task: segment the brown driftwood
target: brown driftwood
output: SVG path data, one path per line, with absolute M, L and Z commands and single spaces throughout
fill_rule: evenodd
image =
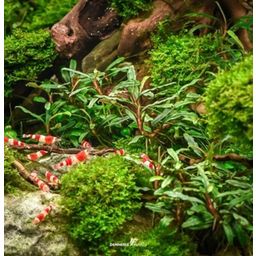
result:
M 76 154 L 83 150 L 83 148 L 61 148 L 56 145 L 50 145 L 52 146 L 33 144 L 29 144 L 25 147 L 23 148 L 15 147 L 17 146 L 13 146 L 11 147 L 22 151 L 25 150 L 35 151 L 44 150 L 49 152 L 49 153 L 68 154 Z M 90 155 L 94 155 L 101 156 L 105 154 L 115 152 L 116 149 L 112 148 L 109 148 L 100 150 L 94 149 L 90 150 Z
M 120 21 L 115 11 L 109 8 L 108 7 L 108 0 L 80 0 L 68 14 L 60 21 L 53 26 L 51 30 L 52 37 L 56 45 L 56 50 L 66 57 L 69 58 L 75 57 L 80 59 L 87 53 L 98 43 L 103 39 L 109 36 L 114 30 L 120 26 Z M 79 56 L 82 52 L 83 56 Z
M 243 164 L 249 168 L 251 168 L 253 165 L 253 160 L 239 155 L 235 153 L 228 153 L 230 154 L 219 155 L 215 155 L 213 156 L 213 160 L 220 161 L 226 161 L 231 160 L 237 162 L 239 162 Z M 204 161 L 204 158 L 199 158 L 193 159 L 195 158 L 190 158 L 182 154 L 179 154 L 179 160 L 186 163 L 190 165 L 196 164 L 201 162 Z
M 170 5 L 160 0 L 156 0 L 154 3 L 153 10 L 150 16 L 144 20 L 139 18 L 131 20 L 125 26 L 123 30 L 118 48 L 118 55 L 131 55 L 147 48 L 150 44 L 150 34 L 157 26 L 160 21 L 174 13 Z
M 130 56 L 149 48 L 151 46 L 150 39 L 150 35 L 156 28 L 159 22 L 167 18 L 171 20 L 172 26 L 181 28 L 182 26 L 177 18 L 192 12 L 208 14 L 205 16 L 198 16 L 191 19 L 196 23 L 206 25 L 199 29 L 200 36 L 208 32 L 208 26 L 215 22 L 211 17 L 218 11 L 219 17 L 223 24 L 223 31 L 224 35 L 230 25 L 234 24 L 237 20 L 246 15 L 251 11 L 252 5 L 252 0 L 221 0 L 217 3 L 211 0 L 200 1 L 194 0 L 154 0 L 152 11 L 147 17 L 131 19 L 127 24 L 123 24 L 123 28 L 117 52 L 122 56 Z M 108 0 L 80 0 L 70 12 L 59 22 L 52 27 L 51 31 L 53 39 L 56 45 L 56 49 L 63 55 L 69 58 L 73 57 L 79 60 L 83 58 L 97 44 L 102 40 L 110 36 L 113 31 L 120 26 L 120 20 L 117 14 L 114 10 L 108 8 Z M 240 29 L 237 34 L 247 51 L 252 49 L 252 43 L 249 37 L 248 31 L 244 29 Z M 183 23 L 187 21 L 183 19 Z
M 222 0 L 221 3 L 222 3 L 224 8 L 226 8 L 227 12 L 231 17 L 233 23 L 235 22 L 244 16 L 248 14 L 248 8 L 246 8 L 246 4 L 247 6 L 251 5 L 252 7 L 252 1 L 250 0 L 245 1 L 239 0 Z M 245 50 L 249 51 L 250 50 L 252 49 L 252 43 L 249 38 L 248 31 L 245 29 L 242 29 L 238 30 L 238 36 L 244 46 Z
M 27 181 L 32 184 L 36 186 L 34 183 L 34 182 L 31 178 L 30 174 L 23 165 L 22 163 L 17 160 L 14 160 L 13 164 L 17 169 L 20 175 Z

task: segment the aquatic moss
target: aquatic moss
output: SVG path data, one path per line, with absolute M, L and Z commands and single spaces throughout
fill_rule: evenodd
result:
M 228 135 L 231 136 L 231 141 L 236 145 L 238 150 L 252 151 L 253 127 L 253 83 L 252 85 L 253 77 L 253 59 L 252 55 L 249 55 L 240 62 L 236 64 L 228 71 L 221 71 L 216 77 L 208 86 L 205 95 L 205 99 L 208 112 L 208 127 L 209 135 L 213 138 L 217 138 L 221 139 Z
M 19 174 L 18 171 L 13 164 L 13 161 L 22 158 L 21 154 L 16 151 L 18 150 L 11 149 L 7 147 L 4 147 L 4 192 L 5 194 L 16 193 L 20 190 L 25 191 L 23 190 L 27 190 L 29 191 L 33 190 L 33 186 L 22 178 Z
M 6 37 L 5 42 L 5 96 L 9 96 L 12 92 L 12 88 L 17 82 L 22 81 L 34 81 L 45 70 L 53 65 L 53 62 L 57 55 L 54 49 L 54 44 L 52 43 L 49 31 L 44 30 L 40 30 L 32 32 L 24 32 L 20 29 L 16 29 L 12 35 Z
M 150 56 L 149 63 L 151 67 L 150 70 L 153 83 L 156 86 L 169 82 L 176 82 L 178 88 L 196 79 L 200 79 L 204 82 L 210 81 L 213 77 L 210 72 L 217 72 L 219 68 L 227 68 L 235 61 L 241 57 L 241 53 L 239 52 L 231 58 L 225 59 L 219 52 L 222 44 L 220 36 L 209 34 L 201 37 L 192 35 L 187 33 L 163 35 L 163 31 L 159 31 L 152 37 L 153 43 L 153 49 L 149 52 Z
M 65 174 L 62 179 L 62 183 L 61 194 L 62 198 L 61 203 L 63 206 L 63 214 L 68 222 L 68 231 L 72 238 L 79 242 L 83 242 L 96 243 L 101 240 L 105 240 L 119 229 L 125 221 L 131 219 L 133 215 L 140 207 L 139 198 L 139 194 L 136 190 L 134 178 L 134 174 L 130 173 L 129 168 L 129 163 L 119 156 L 111 157 L 98 157 L 85 164 L 81 164 L 71 169 L 69 173 Z
M 134 234 L 132 238 L 128 241 L 131 245 L 121 250 L 122 254 L 121 255 L 133 256 L 134 255 L 153 256 L 157 255 L 162 256 L 191 256 L 196 255 L 196 248 L 195 244 L 191 241 L 187 235 L 183 235 L 177 232 L 173 229 L 159 225 L 158 226 L 146 232 Z
M 151 5 L 152 1 L 150 0 L 133 0 L 135 1 L 126 0 L 122 1 L 118 0 L 111 0 L 111 6 L 115 9 L 116 9 L 119 15 L 125 19 L 129 19 L 130 18 L 138 15 L 139 13 L 147 11 L 151 8 Z

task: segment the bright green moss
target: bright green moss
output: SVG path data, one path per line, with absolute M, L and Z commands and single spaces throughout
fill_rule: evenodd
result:
M 136 0 L 132 1 L 128 0 L 120 1 L 122 0 L 111 0 L 111 6 L 115 9 L 117 10 L 118 14 L 122 17 L 126 19 L 136 16 L 141 12 L 143 12 L 148 11 L 151 7 L 152 0 Z
M 252 150 L 253 128 L 252 124 L 253 118 L 253 87 L 252 83 L 253 79 L 253 58 L 251 55 L 244 58 L 244 60 L 236 64 L 228 71 L 221 71 L 212 82 L 208 85 L 205 96 L 206 103 L 208 111 L 208 129 L 209 133 L 212 138 L 223 138 L 228 135 L 231 136 L 231 141 L 236 144 L 238 150 Z
M 23 179 L 19 174 L 18 171 L 13 164 L 13 161 L 22 158 L 21 154 L 18 153 L 17 150 L 11 149 L 5 146 L 4 151 L 4 193 L 6 194 L 15 193 L 19 190 L 29 190 L 29 191 L 33 190 L 33 186 L 28 182 Z
M 36 0 L 35 3 L 36 6 L 33 13 L 31 24 L 26 23 L 26 27 L 30 30 L 34 30 L 36 29 L 50 27 L 55 23 L 62 19 L 74 6 L 78 1 L 76 0 L 49 0 L 51 1 L 43 0 Z
M 196 255 L 196 249 L 194 244 L 192 243 L 187 235 L 182 235 L 175 231 L 167 227 L 163 227 L 160 225 L 152 229 L 147 232 L 145 232 L 138 234 L 133 234 L 132 240 L 130 241 L 133 246 L 125 247 L 120 255 L 135 256 L 133 255 L 154 256 L 156 255 L 161 256 L 191 256 Z
M 152 69 L 150 69 L 153 82 L 155 86 L 163 84 L 167 82 L 176 82 L 178 87 L 186 84 L 196 79 L 202 79 L 202 81 L 209 81 L 213 76 L 208 72 L 215 72 L 220 68 L 225 68 L 230 65 L 237 59 L 241 58 L 241 53 L 237 52 L 232 58 L 225 60 L 219 52 L 221 45 L 221 39 L 217 34 L 213 35 L 209 34 L 201 37 L 188 34 L 169 35 L 171 36 L 163 35 L 163 31 L 160 31 L 153 36 L 154 47 L 150 52 L 150 59 L 149 63 Z
M 5 29 L 5 33 L 10 34 L 12 30 L 18 27 L 31 31 L 36 29 L 43 28 L 51 27 L 55 23 L 65 16 L 70 10 L 78 1 L 76 0 L 49 0 L 51 1 L 43 0 L 26 1 L 18 0 L 6 0 L 4 7 Z
M 99 157 L 85 164 L 81 164 L 71 169 L 69 173 L 64 175 L 62 179 L 62 183 L 61 194 L 62 198 L 61 203 L 63 206 L 63 213 L 68 222 L 68 231 L 72 238 L 79 242 L 83 242 L 96 243 L 101 240 L 106 240 L 112 234 L 119 230 L 124 222 L 132 218 L 134 213 L 140 208 L 139 195 L 135 188 L 134 174 L 130 173 L 129 163 L 119 156 L 107 157 L 109 158 Z
M 19 81 L 32 81 L 38 78 L 39 75 L 45 70 L 53 65 L 53 62 L 56 57 L 56 54 L 54 50 L 54 46 L 51 40 L 49 32 L 44 30 L 40 30 L 32 32 L 24 32 L 20 30 L 16 30 L 11 36 L 6 37 L 5 42 L 5 96 L 9 96 L 12 90 L 12 86 Z

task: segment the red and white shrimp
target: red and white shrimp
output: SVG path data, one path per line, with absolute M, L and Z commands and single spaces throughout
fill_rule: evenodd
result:
M 52 174 L 51 172 L 47 171 L 45 172 L 45 176 L 48 182 L 53 184 L 56 185 L 60 182 L 59 181 L 58 177 Z
M 87 150 L 83 150 L 81 151 L 75 155 L 70 156 L 64 160 L 57 164 L 53 166 L 52 165 L 53 169 L 57 170 L 65 166 L 71 166 L 77 163 L 86 161 L 87 159 L 88 161 L 89 155 L 89 154 Z
M 11 146 L 23 148 L 27 146 L 27 144 L 23 142 L 16 140 L 18 139 L 7 138 L 9 137 L 4 137 L 4 142 Z
M 47 215 L 52 211 L 53 207 L 54 206 L 50 205 L 49 206 L 45 208 L 42 212 L 35 217 L 32 223 L 34 224 L 38 224 L 43 221 L 44 221 Z
M 92 149 L 92 145 L 87 141 L 85 141 L 87 140 L 83 141 L 81 145 L 83 147 L 81 148 L 90 149 L 88 150 Z
M 60 139 L 56 137 L 50 135 L 46 135 L 45 137 L 45 135 L 33 134 L 23 134 L 23 138 L 30 138 L 42 143 L 51 145 L 52 144 L 53 144 L 58 141 L 60 141 Z
M 38 185 L 39 189 L 43 191 L 44 192 L 49 192 L 50 190 L 49 186 L 42 181 L 38 178 L 36 173 L 34 172 L 33 171 L 30 175 L 31 180 L 36 184 Z
M 123 156 L 124 154 L 125 156 L 125 150 L 123 149 L 115 149 L 114 153 L 115 151 L 115 154 Z
M 145 154 L 143 154 L 145 153 L 141 154 L 140 158 L 141 158 L 142 165 L 148 169 L 151 170 L 155 170 L 155 165 L 151 159 Z
M 47 154 L 48 152 L 49 151 L 41 150 L 35 153 L 28 154 L 27 157 L 29 160 L 34 161 L 38 160 L 39 158 Z

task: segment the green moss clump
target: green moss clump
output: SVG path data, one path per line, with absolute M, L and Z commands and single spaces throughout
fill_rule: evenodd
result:
M 28 14 L 32 11 L 32 6 L 30 2 L 26 1 L 27 2 L 16 0 L 5 0 L 4 5 L 4 27 L 5 35 L 9 35 L 12 31 L 12 30 L 22 26 L 25 22 L 29 22 L 28 18 Z
M 24 180 L 19 174 L 17 170 L 13 165 L 13 161 L 19 159 L 20 155 L 16 150 L 5 147 L 4 150 L 4 193 L 7 194 L 15 193 L 20 190 L 24 191 L 25 190 L 31 191 L 34 190 L 33 185 L 32 185 Z
M 208 86 L 205 95 L 205 99 L 208 112 L 208 130 L 211 137 L 222 139 L 227 135 L 231 135 L 231 141 L 236 144 L 238 150 L 245 151 L 244 153 L 252 150 L 253 128 L 252 124 L 253 120 L 253 59 L 252 55 L 249 55 L 240 62 L 236 64 L 228 71 L 221 71 L 216 77 Z
M 77 0 L 49 0 L 51 1 L 43 0 L 39 0 L 27 1 L 25 2 L 21 0 L 6 0 L 4 7 L 5 29 L 5 33 L 10 34 L 12 30 L 18 27 L 27 30 L 31 31 L 37 29 L 50 27 L 51 26 L 58 21 L 67 14 L 70 9 L 77 3 Z
M 209 74 L 209 71 L 213 72 L 217 71 L 219 67 L 227 67 L 227 65 L 231 65 L 234 60 L 232 59 L 225 60 L 219 53 L 219 49 L 221 46 L 221 40 L 219 36 L 209 34 L 201 37 L 185 34 L 171 35 L 167 37 L 162 35 L 163 31 L 156 33 L 152 38 L 154 45 L 153 49 L 150 52 L 150 58 L 149 63 L 151 67 L 151 74 L 153 82 L 156 86 L 169 82 L 176 82 L 178 87 L 179 87 L 188 83 L 195 79 L 202 79 L 206 81 L 213 78 L 213 76 Z M 242 53 L 238 54 L 235 58 L 240 58 Z
M 36 79 L 41 72 L 52 66 L 53 61 L 56 57 L 56 54 L 54 50 L 54 45 L 51 40 L 49 32 L 44 30 L 40 30 L 33 32 L 23 32 L 20 30 L 16 30 L 11 36 L 6 37 L 5 42 L 5 96 L 9 96 L 12 90 L 12 86 L 19 81 L 32 81 Z
M 160 256 L 191 256 L 196 255 L 196 246 L 191 241 L 187 235 L 182 235 L 175 231 L 167 227 L 164 227 L 160 225 L 149 231 L 134 235 L 130 241 L 131 246 L 122 249 L 122 255 L 132 256 L 136 255 L 151 256 L 159 255 Z M 135 242 L 133 245 L 133 240 Z
M 31 22 L 30 24 L 26 23 L 25 25 L 27 29 L 32 30 L 49 27 L 60 20 L 61 19 L 71 10 L 78 1 L 76 0 L 45 0 L 36 0 L 35 3 L 35 8 L 33 13 L 33 17 L 31 18 Z
M 132 17 L 137 16 L 140 12 L 144 12 L 150 10 L 152 1 L 150 0 L 136 0 L 132 1 L 128 0 L 111 0 L 111 6 L 115 9 L 116 9 L 119 15 L 125 19 L 128 19 Z
M 68 222 L 68 231 L 72 238 L 79 242 L 94 243 L 94 249 L 98 240 L 98 246 L 102 241 L 106 241 L 109 236 L 121 228 L 122 224 L 127 220 L 131 219 L 136 211 L 140 208 L 139 197 L 140 196 L 136 189 L 134 178 L 134 174 L 130 173 L 129 167 L 129 163 L 119 156 L 107 157 L 109 158 L 99 157 L 85 164 L 81 164 L 71 169 L 69 173 L 64 175 L 62 179 L 62 183 L 61 194 L 62 198 L 61 203 L 63 206 L 63 213 Z

